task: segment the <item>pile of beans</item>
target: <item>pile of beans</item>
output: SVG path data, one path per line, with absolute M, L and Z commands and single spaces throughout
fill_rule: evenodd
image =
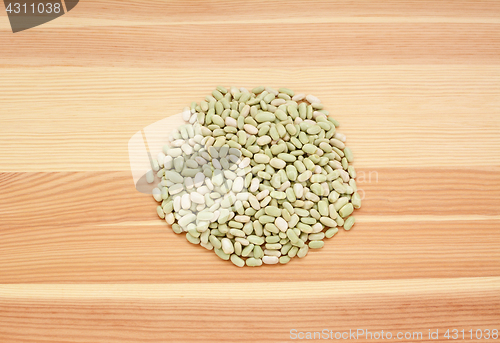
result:
M 182 115 L 186 123 L 170 134 L 170 141 L 158 155 L 148 176 L 148 182 L 153 183 L 156 175 L 161 181 L 153 191 L 153 198 L 160 203 L 157 207 L 158 216 L 166 221 L 177 234 L 185 233 L 187 241 L 213 251 L 223 260 L 229 260 L 237 266 L 260 266 L 264 264 L 288 263 L 292 257 L 303 258 L 310 250 L 324 247 L 323 239 L 333 237 L 341 226 L 348 231 L 354 224 L 353 211 L 362 205 L 355 182 L 356 172 L 351 163 L 353 159 L 351 150 L 345 145 L 346 137 L 335 130 L 340 124 L 329 115 L 318 98 L 312 95 L 298 94 L 287 88 L 256 87 L 250 91 L 240 88 L 219 86 L 202 101 L 185 108 Z

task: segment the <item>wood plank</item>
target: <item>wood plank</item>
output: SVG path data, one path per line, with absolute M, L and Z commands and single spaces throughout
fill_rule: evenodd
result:
M 396 283 L 386 282 L 383 287 L 388 292 L 370 293 L 372 289 L 378 290 L 377 281 L 357 282 L 353 287 L 365 290 L 358 294 L 346 292 L 342 287 L 331 287 L 330 291 L 314 295 L 317 285 L 310 289 L 311 294 L 306 297 L 300 283 L 293 287 L 294 283 L 284 283 L 282 289 L 277 285 L 275 302 L 252 297 L 248 294 L 261 293 L 259 289 L 249 288 L 249 293 L 226 297 L 227 293 L 214 291 L 206 298 L 202 287 L 191 293 L 198 293 L 196 299 L 186 298 L 164 298 L 154 289 L 161 289 L 163 294 L 169 293 L 169 285 L 154 287 L 130 285 L 128 293 L 115 290 L 111 292 L 92 292 L 94 296 L 88 297 L 70 287 L 61 288 L 77 297 L 53 298 L 44 297 L 53 288 L 49 285 L 32 287 L 34 296 L 5 299 L 0 297 L 0 338 L 14 342 L 31 342 L 32 333 L 36 332 L 38 340 L 58 342 L 133 342 L 146 340 L 152 342 L 280 342 L 291 341 L 290 330 L 295 329 L 300 332 L 330 330 L 337 332 L 361 329 L 373 332 L 422 332 L 423 342 L 428 336 L 428 331 L 439 329 L 440 336 L 437 342 L 449 341 L 443 337 L 446 329 L 456 328 L 468 330 L 496 328 L 500 318 L 497 309 L 500 304 L 498 282 L 479 279 L 427 280 L 413 284 L 400 280 Z M 365 342 L 377 341 L 360 336 L 359 340 Z M 229 285 L 220 284 L 221 289 L 227 289 L 231 293 Z M 124 299 L 116 300 L 116 293 L 124 295 Z M 154 300 L 147 300 L 149 294 L 155 295 Z M 80 289 L 87 287 L 81 284 Z M 96 285 L 89 288 L 100 288 Z
M 378 19 L 387 21 L 391 19 L 408 20 L 423 18 L 427 22 L 445 22 L 456 19 L 463 23 L 470 23 L 473 19 L 485 21 L 497 19 L 496 13 L 500 10 L 498 2 L 491 0 L 461 1 L 459 7 L 456 1 L 446 0 L 426 0 L 415 2 L 389 0 L 384 2 L 362 1 L 362 5 L 358 2 L 343 0 L 333 2 L 313 0 L 306 2 L 298 0 L 255 0 L 251 2 L 238 3 L 228 0 L 221 0 L 206 2 L 202 2 L 195 0 L 165 2 L 160 0 L 107 0 L 105 7 L 100 0 L 88 0 L 78 5 L 78 11 L 72 11 L 70 15 L 64 16 L 39 28 L 43 29 L 63 26 L 60 22 L 65 21 L 64 25 L 71 26 L 75 19 L 81 19 L 88 26 L 96 25 L 93 20 L 105 20 L 120 22 L 117 17 L 134 24 L 161 21 L 163 25 L 184 23 L 189 21 L 203 25 L 210 21 L 230 21 L 253 22 L 256 18 L 252 15 L 258 7 L 260 20 L 286 21 L 287 18 L 297 21 L 303 20 L 332 21 L 337 18 L 346 18 L 353 21 L 357 19 Z M 0 12 L 0 16 L 6 16 L 4 12 Z
M 124 19 L 134 22 L 161 20 L 165 24 L 189 21 L 198 22 L 203 24 L 209 20 L 225 22 L 235 20 L 246 22 L 256 19 L 253 14 L 257 7 L 259 11 L 259 19 L 280 21 L 289 18 L 295 20 L 322 20 L 336 18 L 360 19 L 369 18 L 391 19 L 424 17 L 431 22 L 433 18 L 446 19 L 455 18 L 466 22 L 472 18 L 494 19 L 500 8 L 498 2 L 489 0 L 462 1 L 458 7 L 456 1 L 444 0 L 426 0 L 417 2 L 397 1 L 390 0 L 382 2 L 362 1 L 362 5 L 358 2 L 343 0 L 333 2 L 312 0 L 307 2 L 299 0 L 257 0 L 250 2 L 235 3 L 229 0 L 221 0 L 206 2 L 194 0 L 165 2 L 160 0 L 138 0 L 134 1 L 126 0 L 112 0 L 106 2 L 106 11 L 100 11 L 97 19 L 103 19 L 116 20 L 118 14 Z M 72 13 L 72 17 L 86 19 L 95 18 L 96 11 L 102 9 L 102 2 L 95 0 L 87 0 L 78 10 Z
M 483 277 L 500 275 L 500 236 L 498 229 L 500 219 L 472 220 L 463 219 L 459 220 L 422 222 L 370 222 L 367 215 L 364 221 L 356 224 L 350 232 L 341 231 L 319 251 L 310 252 L 306 259 L 295 259 L 287 265 L 268 266 L 254 269 L 249 268 L 239 269 L 227 262 L 221 260 L 212 252 L 190 244 L 181 235 L 176 235 L 159 220 L 153 226 L 142 223 L 126 223 L 122 225 L 82 225 L 75 227 L 20 228 L 3 231 L 1 235 L 2 245 L 0 252 L 0 283 L 59 283 L 102 282 L 110 283 L 137 282 L 195 283 L 200 282 L 239 282 L 243 283 L 285 281 L 357 280 L 456 277 Z
M 396 66 L 329 68 L 303 68 L 288 72 L 284 70 L 228 69 L 204 70 L 200 73 L 190 70 L 127 69 L 57 68 L 0 70 L 0 74 L 7 82 L 0 84 L 0 103 L 6 114 L 0 117 L 0 171 L 61 171 L 130 170 L 126 143 L 137 131 L 180 110 L 193 100 L 201 100 L 217 83 L 244 85 L 268 84 L 277 86 L 284 85 L 316 94 L 323 100 L 331 112 L 341 123 L 339 131 L 345 133 L 356 157 L 356 167 L 377 168 L 392 166 L 500 166 L 500 144 L 496 138 L 500 125 L 500 73 L 500 66 L 454 66 L 446 67 L 428 66 Z
M 309 289 L 315 298 L 337 298 L 364 295 L 412 295 L 424 292 L 437 294 L 448 293 L 454 295 L 461 295 L 468 292 L 477 291 L 493 292 L 500 289 L 500 277 L 477 277 L 475 278 L 425 278 L 415 279 L 352 281 L 327 281 L 255 282 L 250 284 L 230 283 L 203 283 L 204 291 L 200 292 L 200 284 L 193 283 L 173 284 L 88 284 L 84 283 L 74 284 L 9 284 L 0 286 L 0 299 L 27 300 L 25 299 L 42 300 L 55 299 L 56 301 L 105 299 L 106 300 L 166 300 L 179 298 L 186 299 L 229 300 L 287 300 L 300 297 L 305 289 Z M 277 293 L 262 292 L 262 289 L 275 289 L 280 287 L 281 292 Z
M 186 25 L 181 28 L 160 25 L 142 27 L 126 26 L 126 34 L 115 30 L 103 30 L 99 27 L 58 29 L 27 32 L 23 35 L 2 34 L 2 46 L 16 46 L 16 49 L 6 50 L 0 60 L 1 64 L 11 66 L 60 66 L 60 61 L 77 59 L 83 66 L 106 66 L 111 60 L 115 66 L 130 67 L 184 67 L 188 65 L 196 68 L 219 67 L 237 67 L 244 65 L 254 67 L 303 67 L 303 54 L 313 55 L 315 61 L 327 66 L 389 64 L 497 64 L 500 50 L 500 24 L 467 24 L 467 30 L 463 30 L 463 24 L 408 24 L 404 23 L 384 24 L 294 24 L 280 23 L 263 25 L 239 24 Z M 267 51 L 287 52 L 270 54 L 262 66 L 262 53 Z M 228 45 L 228 37 L 219 32 L 231 32 L 237 38 Z M 151 41 L 156 42 L 155 49 L 151 49 Z
M 10 196 L 0 198 L 0 211 L 4 228 L 10 231 L 27 228 L 77 228 L 81 226 L 130 222 L 156 221 L 155 200 L 150 196 L 136 191 L 130 172 L 87 172 L 45 173 L 0 173 L 0 191 Z M 498 216 L 500 200 L 500 176 L 498 168 L 470 169 L 463 167 L 454 169 L 440 168 L 433 169 L 423 168 L 391 168 L 367 170 L 358 168 L 357 182 L 360 195 L 364 197 L 362 210 L 355 212 L 360 215 L 379 216 L 395 215 L 416 216 L 432 215 L 436 216 L 455 215 L 462 216 L 465 221 L 468 215 Z

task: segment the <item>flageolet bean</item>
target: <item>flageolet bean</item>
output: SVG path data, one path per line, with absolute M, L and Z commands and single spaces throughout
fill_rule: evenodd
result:
M 329 217 L 321 217 L 320 220 L 321 223 L 328 227 L 336 227 L 337 225 L 337 224 L 334 219 L 333 219 Z
M 297 253 L 297 257 L 302 258 L 306 256 L 308 252 L 309 248 L 308 245 L 303 245 L 298 251 Z M 302 242 L 301 240 L 300 242 Z
M 336 228 L 331 228 L 326 231 L 325 233 L 325 237 L 327 238 L 331 238 L 338 232 L 338 228 L 334 227 Z
M 262 259 L 253 257 L 252 258 L 248 258 L 246 261 L 246 265 L 251 267 L 260 266 L 262 265 Z
M 312 241 L 319 241 L 326 237 L 324 232 L 318 232 L 316 233 L 311 233 L 308 237 L 309 240 Z
M 293 229 L 288 229 L 286 232 L 287 236 L 290 240 L 292 243 L 296 243 L 300 240 L 298 236 Z
M 309 248 L 314 249 L 319 249 L 323 247 L 324 245 L 324 241 L 320 240 L 313 240 L 308 243 Z
M 281 93 L 287 94 L 288 96 L 293 97 L 294 95 L 294 91 L 290 89 L 282 87 L 277 90 Z
M 266 249 L 273 250 L 280 250 L 282 247 L 282 245 L 278 243 L 266 243 L 265 246 Z
M 237 266 L 239 267 L 243 267 L 245 265 L 245 261 L 241 258 L 235 254 L 232 254 L 230 258 L 231 262 Z
M 296 257 L 299 250 L 299 247 L 297 246 L 292 246 L 292 248 L 288 251 L 287 255 L 291 258 L 295 257 L 295 255 Z
M 214 251 L 217 255 L 218 256 L 222 259 L 224 260 L 228 260 L 230 259 L 230 255 L 226 254 L 222 249 L 215 249 L 214 247 Z
M 255 115 L 255 120 L 259 123 L 268 122 L 272 122 L 276 119 L 275 114 L 274 114 L 270 112 L 260 112 Z
M 307 143 L 308 144 L 304 144 L 302 148 L 303 151 L 309 154 L 314 154 L 317 150 L 318 149 L 315 145 Z
M 350 217 L 346 219 L 343 226 L 344 228 L 344 230 L 350 230 L 354 224 L 355 222 L 355 218 L 352 216 L 350 216 Z
M 266 243 L 278 243 L 280 241 L 280 237 L 278 236 L 267 236 L 265 239 Z
M 161 206 L 157 206 L 157 213 L 160 218 L 163 219 L 165 218 L 165 213 L 163 212 L 163 208 Z
M 264 210 L 266 214 L 275 217 L 279 217 L 281 214 L 281 209 L 275 206 L 267 206 Z
M 252 157 L 254 157 L 255 162 L 262 164 L 264 164 L 269 163 L 270 159 L 269 155 L 263 154 L 258 153 L 260 154 L 256 154 Z
M 347 197 L 341 197 L 334 203 L 334 207 L 336 211 L 338 211 L 345 205 L 349 202 L 349 198 Z
M 277 169 L 282 169 L 286 167 L 286 162 L 278 158 L 272 158 L 271 160 L 270 158 L 269 164 L 273 167 Z
M 279 258 L 279 263 L 284 264 L 288 263 L 291 259 L 289 256 L 282 256 L 280 257 Z
M 264 255 L 264 253 L 261 247 L 259 246 L 261 245 L 255 245 L 254 247 L 253 256 L 256 258 L 262 258 Z
M 251 252 L 252 254 L 255 245 L 253 244 L 249 244 L 244 248 L 243 249 L 241 255 L 244 257 L 246 257 L 250 255 Z
M 309 170 L 307 170 L 305 171 L 299 175 L 298 174 L 297 181 L 300 182 L 304 182 L 308 180 L 312 176 L 312 172 Z
M 361 200 L 360 196 L 357 192 L 353 194 L 351 198 L 351 202 L 354 208 L 357 209 L 361 207 Z
M 221 249 L 222 245 L 220 241 L 216 236 L 212 235 L 210 235 L 209 238 L 210 243 L 217 249 Z
M 349 204 L 344 205 L 338 212 L 341 217 L 344 218 L 350 215 L 354 211 L 354 207 L 353 207 L 352 203 L 347 203 Z
M 345 148 L 343 151 L 348 162 L 353 162 L 353 156 L 351 151 L 350 148 L 346 147 Z

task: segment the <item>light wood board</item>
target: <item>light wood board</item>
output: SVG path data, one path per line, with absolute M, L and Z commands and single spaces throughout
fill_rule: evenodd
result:
M 0 342 L 293 342 L 291 330 L 342 332 L 361 329 L 373 332 L 422 332 L 422 337 L 402 341 L 428 341 L 428 332 L 439 330 L 438 342 L 450 341 L 443 336 L 447 329 L 470 330 L 474 330 L 500 329 L 500 2 L 494 1 L 108 1 L 85 0 L 65 16 L 37 28 L 12 34 L 4 11 L 0 16 Z M 148 125 L 176 113 L 193 100 L 199 101 L 218 84 L 251 87 L 258 85 L 283 86 L 318 96 L 339 122 L 354 153 L 359 185 L 365 198 L 353 230 L 337 234 L 320 250 L 284 265 L 240 269 L 176 235 L 156 216 L 153 199 L 134 190 L 126 145 L 133 134 Z M 360 335 L 356 342 L 374 341 Z

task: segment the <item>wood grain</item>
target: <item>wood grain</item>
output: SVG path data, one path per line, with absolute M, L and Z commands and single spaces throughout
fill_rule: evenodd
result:
M 388 166 L 500 166 L 500 144 L 496 138 L 500 123 L 500 66 L 389 66 L 332 67 L 296 69 L 207 69 L 195 71 L 191 69 L 144 69 L 72 67 L 52 67 L 0 70 L 7 82 L 0 85 L 3 108 L 10 116 L 0 118 L 0 171 L 109 171 L 130 169 L 126 147 L 129 140 L 139 129 L 178 112 L 193 100 L 201 100 L 215 84 L 253 85 L 262 83 L 277 86 L 284 85 L 307 92 L 313 92 L 327 103 L 327 107 L 341 123 L 340 131 L 348 135 L 349 142 L 356 154 L 362 154 L 355 163 L 358 168 L 378 168 Z
M 407 341 L 428 341 L 428 330 L 439 330 L 441 338 L 433 341 L 444 342 L 442 328 L 451 326 L 469 330 L 478 327 L 498 327 L 498 315 L 496 311 L 500 305 L 497 287 L 487 287 L 470 291 L 465 287 L 456 291 L 451 284 L 447 291 L 432 291 L 433 282 L 426 287 L 417 287 L 420 291 L 416 294 L 409 292 L 402 294 L 352 294 L 348 296 L 336 296 L 334 288 L 328 297 L 317 298 L 312 294 L 299 296 L 291 299 L 267 300 L 243 297 L 236 299 L 158 299 L 150 300 L 129 298 L 122 300 L 96 298 L 92 299 L 13 299 L 0 302 L 0 309 L 3 314 L 5 329 L 4 339 L 12 341 L 30 341 L 35 332 L 38 339 L 60 342 L 72 341 L 81 342 L 114 342 L 161 341 L 242 342 L 290 342 L 290 330 L 305 331 L 320 331 L 326 328 L 335 332 L 362 329 L 373 332 L 390 331 L 395 335 L 399 332 L 422 332 L 423 339 Z M 361 337 L 355 341 L 367 342 L 377 342 Z M 474 284 L 483 283 L 479 279 Z
M 500 1 L 274 1 L 205 1 L 85 0 L 63 17 L 28 31 L 12 35 L 6 15 L 0 11 L 0 279 L 0 342 L 291 342 L 290 331 L 352 330 L 422 332 L 423 336 L 405 341 L 428 341 L 428 331 L 440 329 L 438 342 L 444 342 L 445 329 L 500 329 L 500 138 Z M 148 125 L 179 112 L 189 102 L 201 99 L 217 84 L 252 87 L 259 84 L 288 87 L 319 96 L 340 124 L 355 155 L 359 186 L 364 197 L 363 208 L 357 212 L 357 223 L 350 232 L 339 232 L 324 248 L 285 265 L 238 269 L 202 248 L 190 245 L 182 236 L 175 235 L 155 214 L 153 199 L 134 190 L 126 145 L 133 134 Z M 360 336 L 359 342 L 377 341 Z

